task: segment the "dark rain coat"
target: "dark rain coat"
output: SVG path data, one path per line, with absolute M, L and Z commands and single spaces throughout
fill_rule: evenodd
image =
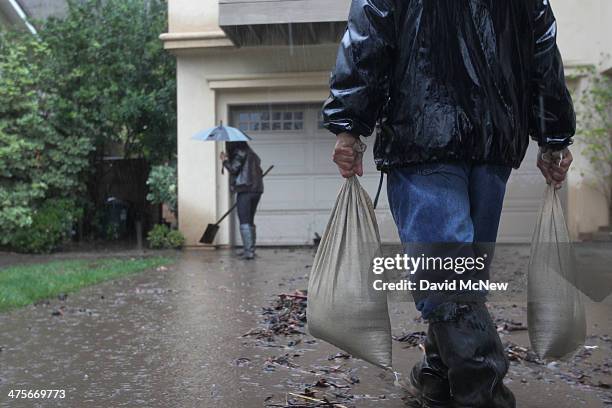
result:
M 264 193 L 262 170 L 260 166 L 260 159 L 255 152 L 247 146 L 234 149 L 228 158 L 223 162 L 223 166 L 229 171 L 231 175 L 230 184 L 231 190 L 235 192 Z
M 369 137 L 379 119 L 382 128 L 374 147 L 375 160 L 379 170 L 419 163 L 446 160 L 467 160 L 518 167 L 524 157 L 531 135 L 541 145 L 550 145 L 559 149 L 570 144 L 575 131 L 575 115 L 571 98 L 565 83 L 562 60 L 556 44 L 556 22 L 548 0 L 352 0 L 346 32 L 341 43 L 330 83 L 331 93 L 323 108 L 325 126 L 334 133 L 348 132 Z

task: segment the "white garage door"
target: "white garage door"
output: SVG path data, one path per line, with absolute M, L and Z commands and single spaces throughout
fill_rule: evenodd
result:
M 264 170 L 271 165 L 276 166 L 265 180 L 265 191 L 255 220 L 258 230 L 258 245 L 296 245 L 311 244 L 316 232 L 322 235 L 342 181 L 331 159 L 335 138 L 321 125 L 320 105 L 291 105 L 232 106 L 231 113 L 232 125 L 244 130 L 255 139 L 251 145 L 261 159 Z M 502 223 L 501 240 L 517 242 L 529 240 L 541 191 L 541 185 L 532 172 L 519 172 L 512 177 Z M 383 242 L 397 242 L 398 238 L 388 206 L 384 184 L 376 214 Z M 364 162 L 366 175 L 359 180 L 374 199 L 380 175 L 374 166 L 372 153 L 374 137 L 365 139 L 368 146 Z

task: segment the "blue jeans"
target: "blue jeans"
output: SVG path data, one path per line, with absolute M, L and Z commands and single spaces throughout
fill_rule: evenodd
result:
M 507 181 L 512 169 L 505 166 L 459 162 L 430 163 L 395 169 L 388 174 L 387 187 L 388 199 L 393 217 L 403 244 L 478 243 L 492 243 L 496 241 Z M 424 318 L 439 305 L 440 301 L 432 296 L 426 296 L 415 300 Z

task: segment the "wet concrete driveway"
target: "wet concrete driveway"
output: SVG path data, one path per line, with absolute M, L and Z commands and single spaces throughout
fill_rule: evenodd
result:
M 0 407 L 7 407 L 251 407 L 284 406 L 289 393 L 300 393 L 323 377 L 341 387 L 328 387 L 319 395 L 352 395 L 352 399 L 337 399 L 346 406 L 367 407 L 405 407 L 403 391 L 378 369 L 354 359 L 332 358 L 340 350 L 306 336 L 280 336 L 268 345 L 242 336 L 260 324 L 262 307 L 268 306 L 278 295 L 307 287 L 307 277 L 314 253 L 311 249 L 261 249 L 257 261 L 245 262 L 233 258 L 228 250 L 211 251 L 195 250 L 182 252 L 175 265 L 91 287 L 70 295 L 64 301 L 58 300 L 0 314 Z M 588 354 L 575 364 L 556 363 L 537 365 L 522 361 L 513 363 L 507 382 L 514 392 L 521 408 L 547 408 L 601 407 L 612 403 L 608 388 L 610 379 L 610 303 L 590 304 Z M 394 334 L 425 329 L 410 303 L 404 302 L 391 306 Z M 10 389 L 64 389 L 67 395 L 64 400 L 13 400 L 7 397 Z M 420 350 L 394 341 L 395 370 L 405 373 L 420 356 Z M 525 309 L 522 304 L 493 304 L 493 315 L 526 322 Z M 523 255 L 506 267 L 507 273 L 515 275 L 519 286 L 525 261 Z M 503 340 L 527 346 L 526 331 L 506 333 Z M 283 355 L 286 364 L 269 364 Z M 580 381 L 580 375 L 588 375 L 588 381 Z M 520 247 L 519 252 L 524 255 L 528 249 Z

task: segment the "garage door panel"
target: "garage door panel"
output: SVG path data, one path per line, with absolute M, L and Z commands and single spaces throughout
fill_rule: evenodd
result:
M 366 191 L 369 195 L 372 201 L 374 201 L 380 180 L 380 172 L 375 173 L 371 171 L 369 174 L 365 173 L 363 177 L 359 180 L 362 186 Z M 387 197 L 386 182 L 386 175 L 382 186 L 377 209 L 385 209 L 389 208 L 388 203 Z
M 399 242 L 399 238 L 396 227 L 391 214 L 388 210 L 376 211 L 376 217 L 379 228 L 382 243 L 395 243 Z M 315 231 L 320 235 L 322 235 L 329 221 L 330 211 L 320 211 L 322 212 L 315 213 L 314 224 L 312 228 L 313 236 Z
M 314 212 L 312 230 L 313 237 L 315 232 L 322 236 L 329 221 L 330 217 L 330 211 L 320 211 L 315 213 Z
M 299 210 L 310 209 L 313 205 L 312 191 L 313 189 L 313 180 L 302 176 L 277 176 L 273 177 L 267 176 L 264 182 L 264 191 L 259 208 L 262 210 Z
M 312 150 L 308 142 L 287 142 L 281 143 L 277 142 L 252 142 L 252 149 L 258 154 L 262 162 L 262 167 L 266 168 L 271 165 L 276 166 L 269 175 L 273 177 L 277 175 L 288 174 L 304 174 L 310 171 L 312 159 Z
M 507 185 L 506 196 L 516 199 L 520 199 L 534 201 L 539 201 L 535 198 L 543 196 L 546 186 L 545 180 L 540 173 L 530 172 L 516 172 L 511 177 Z
M 334 205 L 339 191 L 342 185 L 343 180 L 339 174 L 338 175 L 328 176 L 317 176 L 313 177 L 314 187 L 314 209 L 320 210 L 331 209 Z
M 311 226 L 313 223 L 313 214 L 310 212 L 275 212 L 271 213 L 262 211 L 256 215 L 255 221 L 257 228 L 258 244 L 263 245 L 299 245 L 312 244 L 313 233 L 311 233 Z
M 314 140 L 314 169 L 315 173 L 320 174 L 329 174 L 335 172 L 338 174 L 337 168 L 332 159 L 333 150 L 335 143 L 335 139 L 329 140 Z

